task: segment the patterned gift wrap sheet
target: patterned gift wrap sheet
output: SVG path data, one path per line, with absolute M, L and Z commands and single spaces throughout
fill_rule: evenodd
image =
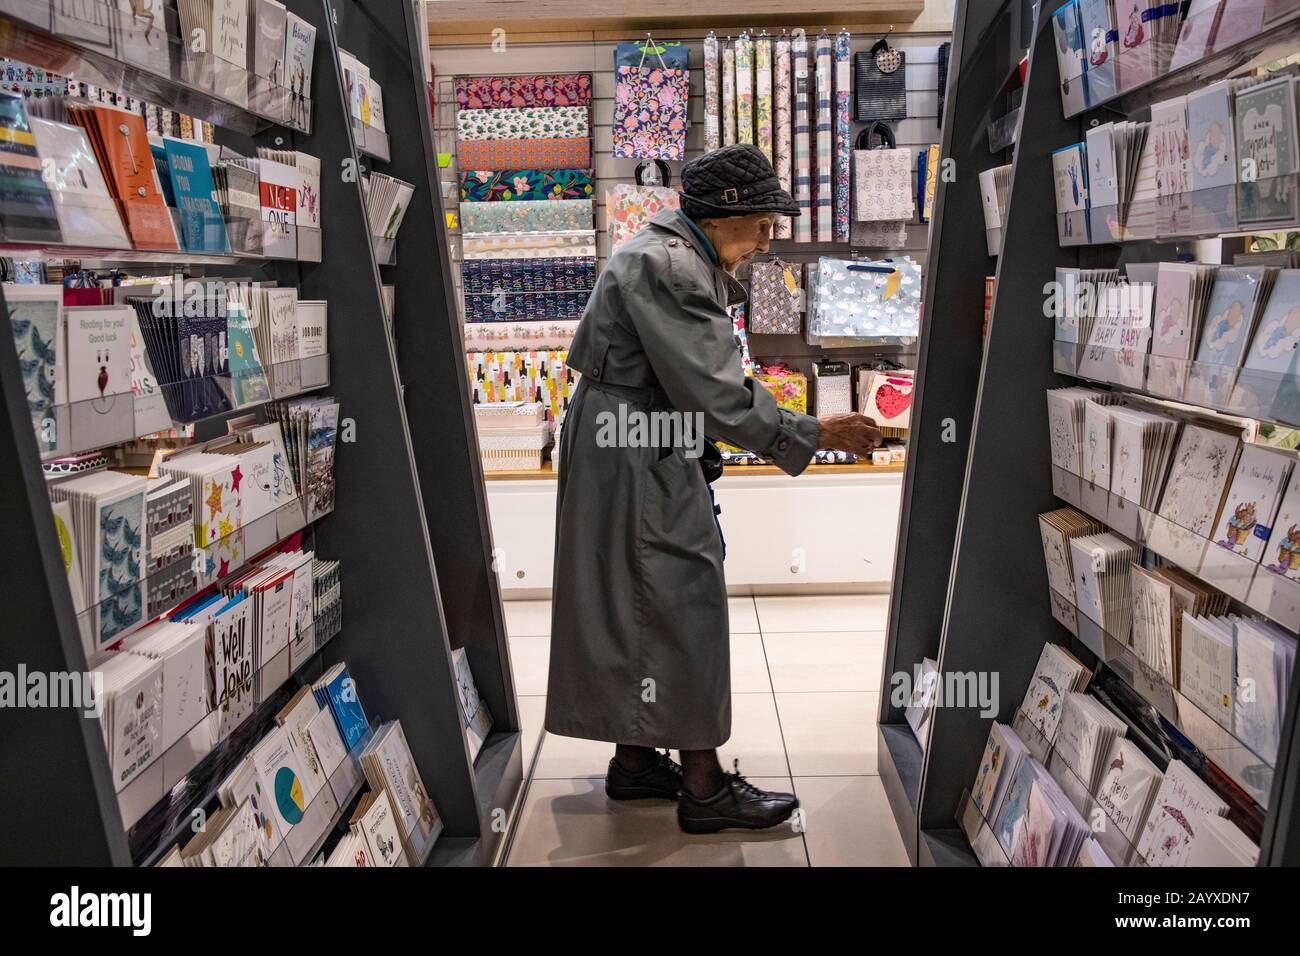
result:
M 503 292 L 478 294 L 466 294 L 465 299 L 466 322 L 482 323 L 493 322 L 544 321 L 566 320 L 580 317 L 590 295 L 590 290 L 556 292 L 512 293 Z
M 507 170 L 474 170 L 462 172 L 460 182 L 461 202 L 558 200 L 594 198 L 595 174 L 593 169 L 511 169 Z
M 591 106 L 592 98 L 592 79 L 590 74 L 530 74 L 510 76 L 461 76 L 454 79 L 455 95 L 459 110 L 503 109 L 507 108 Z
M 594 201 L 590 199 L 574 199 L 543 202 L 511 201 L 466 204 L 460 211 L 461 226 L 463 234 L 514 233 L 590 230 L 594 228 Z
M 595 257 L 560 257 L 549 259 L 507 259 L 469 260 L 462 263 L 463 288 L 466 295 L 493 294 L 499 290 L 512 293 L 558 291 L 590 291 L 595 285 L 597 266 Z
M 493 170 L 572 168 L 592 168 L 592 150 L 590 138 L 571 138 L 491 139 L 459 140 L 457 146 L 457 161 L 460 169 Z

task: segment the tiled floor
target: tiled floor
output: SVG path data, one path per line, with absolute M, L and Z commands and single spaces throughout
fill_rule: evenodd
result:
M 507 863 L 511 865 L 815 866 L 908 865 L 877 771 L 875 726 L 884 644 L 888 596 L 837 596 L 732 598 L 730 602 L 733 734 L 719 754 L 727 770 L 738 757 L 741 771 L 759 787 L 793 791 L 800 798 L 802 813 L 789 823 L 765 832 L 730 831 L 710 836 L 686 836 L 677 828 L 673 804 L 650 801 L 623 803 L 606 800 L 603 777 L 613 746 L 543 733 L 549 642 L 550 604 L 544 601 L 507 602 L 506 615 L 521 716 L 525 770 L 533 772 Z

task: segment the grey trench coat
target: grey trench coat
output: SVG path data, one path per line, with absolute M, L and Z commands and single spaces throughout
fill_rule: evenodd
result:
M 817 445 L 818 427 L 814 418 L 780 408 L 766 390 L 742 373 L 727 305 L 743 299 L 744 287 L 715 264 L 680 211 L 666 210 L 618 250 L 598 279 L 570 349 L 568 364 L 582 375 L 561 433 L 549 677 L 545 729 L 560 735 L 663 748 L 709 750 L 730 737 L 729 633 L 722 547 L 701 463 L 680 447 L 612 447 L 597 438 L 602 426 L 634 410 L 701 412 L 707 434 L 770 457 L 793 476 L 805 469 Z

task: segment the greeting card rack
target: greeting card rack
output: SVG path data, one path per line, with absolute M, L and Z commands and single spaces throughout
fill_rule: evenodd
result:
M 322 262 L 207 262 L 177 257 L 193 275 L 253 277 L 299 288 L 301 298 L 329 301 L 329 392 L 341 403 L 341 438 L 336 455 L 337 507 L 305 530 L 304 546 L 343 563 L 348 612 L 338 635 L 314 641 L 310 658 L 262 681 L 259 698 L 270 708 L 297 683 L 313 680 L 335 662 L 347 662 L 369 717 L 401 721 L 418 770 L 445 826 L 428 864 L 491 865 L 522 776 L 518 725 L 479 466 L 449 283 L 437 264 L 447 261 L 434 227 L 442 215 L 428 158 L 431 133 L 414 4 L 353 0 L 287 0 L 285 7 L 317 29 L 309 124 L 238 109 L 226 98 L 171 74 L 141 71 L 104 50 L 88 53 L 30 16 L 42 4 L 5 0 L 0 3 L 0 37 L 22 36 L 29 60 L 48 48 L 52 60 L 32 64 L 76 76 L 82 69 L 101 83 L 212 122 L 218 142 L 251 156 L 258 146 L 304 151 L 321 160 Z M 0 860 L 8 864 L 149 864 L 180 832 L 156 825 L 152 836 L 127 832 L 98 721 L 73 708 L 0 709 L 0 808 Z M 62 560 L 12 336 L 0 334 L 0 475 L 8 519 L 0 575 L 8 608 L 0 672 L 83 673 L 89 668 Z M 413 250 L 382 273 L 372 246 L 338 45 L 345 34 L 347 50 L 375 66 L 393 128 L 422 131 L 422 140 L 395 155 L 390 172 L 418 186 L 400 243 Z M 494 716 L 493 730 L 474 761 L 467 744 L 451 650 L 465 647 L 481 694 Z M 382 283 L 397 283 L 404 375 L 400 371 L 384 311 Z M 341 780 L 321 826 L 343 825 L 360 788 Z M 196 424 L 199 440 L 223 434 L 226 415 Z M 254 734 L 233 733 L 222 747 L 252 746 Z M 214 791 L 192 777 L 186 782 L 200 803 Z M 315 835 L 290 862 L 306 862 L 319 844 Z M 170 818 L 160 803 L 142 822 Z
M 998 676 L 997 719 L 1010 723 L 1046 641 L 1063 644 L 1098 673 L 1093 683 L 1106 698 L 1147 718 L 1183 762 L 1198 761 L 1207 775 L 1228 776 L 1215 763 L 1214 745 L 1192 744 L 1187 710 L 1152 700 L 1161 687 L 1140 688 L 1141 675 L 1107 647 L 1109 637 L 1077 620 L 1072 629 L 1055 620 L 1036 515 L 1072 503 L 1109 519 L 1123 508 L 1102 507 L 1052 470 L 1044 391 L 1080 381 L 1056 371 L 1053 321 L 1044 318 L 1044 292 L 1058 267 L 1111 268 L 1129 263 L 1170 260 L 1185 249 L 1152 241 L 1099 246 L 1062 246 L 1058 240 L 1051 151 L 1080 141 L 1093 120 L 1106 121 L 1121 106 L 1136 120 L 1149 103 L 1176 93 L 1189 78 L 1188 71 L 1155 80 L 1138 93 L 1072 119 L 1063 116 L 1051 16 L 1062 0 L 1043 0 L 1034 29 L 989 326 L 957 522 L 942 529 L 955 543 L 936 648 L 940 674 Z M 925 754 L 912 742 L 919 767 L 915 818 L 898 815 L 905 837 L 915 832 L 921 863 L 974 865 L 976 858 L 958 822 L 964 805 L 963 793 L 975 778 L 992 720 L 973 706 L 935 707 Z M 1294 865 L 1300 862 L 1300 819 L 1295 791 L 1300 773 L 1299 682 L 1293 679 L 1271 781 L 1252 808 L 1261 818 L 1260 865 Z M 1236 74 L 1276 51 L 1273 36 L 1235 47 L 1232 55 L 1196 68 L 1200 81 Z M 1245 578 L 1230 573 L 1216 580 L 1242 585 L 1243 606 L 1295 625 L 1275 597 L 1255 595 L 1255 572 Z M 1159 547 L 1156 553 L 1205 580 L 1205 563 Z M 909 465 L 918 469 L 917 481 L 938 479 L 943 470 L 924 458 L 924 446 Z M 1150 547 L 1155 529 L 1140 517 L 1127 536 Z M 968 80 L 964 59 L 948 100 L 956 105 Z M 910 665 L 892 646 L 887 673 Z M 940 211 L 961 185 L 940 192 Z M 896 614 L 905 613 L 911 603 L 895 594 Z M 888 729 L 882 704 L 882 738 Z M 935 399 L 922 395 L 923 409 Z

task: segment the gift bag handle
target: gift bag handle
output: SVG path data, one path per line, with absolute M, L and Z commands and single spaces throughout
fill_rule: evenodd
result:
M 881 148 L 896 149 L 896 138 L 894 132 L 888 124 L 882 121 L 875 121 L 860 132 L 855 140 L 855 150 L 869 150 L 877 148 L 872 142 L 874 137 L 880 137 Z

